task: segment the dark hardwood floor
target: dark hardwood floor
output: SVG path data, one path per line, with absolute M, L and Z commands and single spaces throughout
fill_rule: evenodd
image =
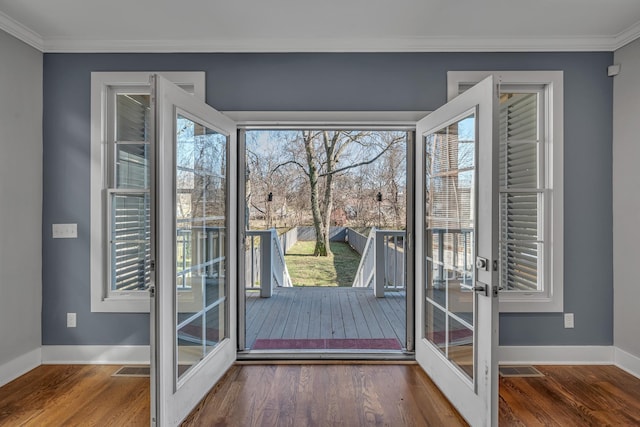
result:
M 121 366 L 105 365 L 42 365 L 0 388 L 0 426 L 148 426 L 150 418 L 149 377 L 110 377 Z
M 342 364 L 338 365 L 267 365 L 235 366 L 221 384 L 209 394 L 184 422 L 183 426 L 364 426 L 370 425 L 391 426 L 450 426 L 465 425 L 464 421 L 417 365 L 364 365 Z
M 500 397 L 499 412 L 500 425 L 509 426 L 640 426 L 640 380 L 615 366 L 591 366 L 535 366 L 546 376 L 535 378 L 500 378 Z
M 184 426 L 359 426 L 363 425 L 400 426 L 460 426 L 466 424 L 416 364 L 335 363 L 305 364 L 251 364 L 234 366 L 184 422 Z M 92 365 L 43 365 L 0 388 L 0 426 L 149 426 L 149 378 L 112 376 L 119 366 Z M 614 366 L 536 366 L 546 376 L 537 378 L 500 378 L 500 426 L 640 426 L 640 380 Z

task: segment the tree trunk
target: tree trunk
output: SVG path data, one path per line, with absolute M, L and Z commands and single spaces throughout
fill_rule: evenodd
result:
M 319 202 L 319 190 L 318 173 L 314 162 L 315 154 L 313 144 L 313 138 L 311 134 L 305 131 L 303 134 L 305 150 L 309 169 L 308 175 L 310 184 L 311 196 L 311 207 L 314 227 L 316 235 L 316 243 L 314 251 L 314 256 L 328 256 L 329 252 L 329 247 L 322 237 L 326 234 Z
M 331 254 L 330 245 L 330 234 L 331 216 L 333 204 L 332 179 L 333 175 L 329 174 L 326 178 L 326 184 L 323 205 L 323 216 L 325 219 L 325 224 L 323 232 L 321 238 L 317 239 L 316 246 L 320 245 L 326 248 L 326 254 L 327 256 Z
M 324 227 L 322 235 L 317 235 L 317 244 L 326 248 L 327 256 L 331 254 L 330 245 L 330 230 L 331 216 L 333 208 L 333 182 L 335 166 L 339 155 L 335 150 L 339 139 L 339 132 L 334 133 L 333 137 L 330 137 L 327 131 L 323 131 L 323 140 L 326 158 L 326 169 L 324 195 L 322 206 L 322 217 L 324 221 Z

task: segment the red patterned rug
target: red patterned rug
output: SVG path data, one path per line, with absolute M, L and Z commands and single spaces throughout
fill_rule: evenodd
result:
M 401 350 L 402 347 L 397 339 L 387 338 L 382 338 L 378 339 L 257 339 L 253 345 L 252 350 L 282 350 L 287 349 L 296 350 L 300 349 L 311 350 L 338 350 L 342 349 L 365 350 Z

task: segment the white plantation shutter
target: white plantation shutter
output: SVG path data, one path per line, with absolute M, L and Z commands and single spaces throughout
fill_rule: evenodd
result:
M 116 141 L 148 141 L 148 135 L 149 95 L 118 94 L 116 104 Z
M 149 285 L 150 278 L 148 266 L 150 259 L 150 228 L 149 217 L 150 213 L 149 194 L 145 192 L 133 193 L 112 192 L 111 197 L 111 267 L 111 291 L 132 291 L 146 289 Z
M 500 221 L 501 286 L 506 290 L 525 291 L 541 291 L 541 261 L 544 242 L 540 228 L 544 193 L 541 170 L 541 160 L 544 141 L 540 141 L 539 104 L 539 92 L 532 93 L 503 93 L 501 97 L 500 114 L 500 159 L 499 163 L 500 207 L 501 216 Z
M 118 93 L 115 97 L 115 128 L 114 154 L 115 167 L 112 185 L 108 191 L 110 219 L 109 227 L 110 235 L 110 292 L 139 291 L 147 289 L 150 282 L 149 264 L 150 258 L 149 152 L 148 133 L 150 107 L 148 94 L 136 94 Z

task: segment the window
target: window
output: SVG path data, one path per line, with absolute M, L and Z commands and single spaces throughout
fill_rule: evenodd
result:
M 562 175 L 563 95 L 561 71 L 520 71 L 516 72 L 448 72 L 448 94 L 450 99 L 492 73 L 498 75 L 500 83 L 499 120 L 500 131 L 499 166 L 500 217 L 500 285 L 502 289 L 500 296 L 500 312 L 562 312 L 563 308 Z
M 92 311 L 107 312 L 149 312 L 149 305 L 150 217 L 150 115 L 151 109 L 149 79 L 150 73 L 144 72 L 92 72 L 91 204 L 91 291 Z M 204 72 L 162 73 L 186 90 L 204 100 Z

